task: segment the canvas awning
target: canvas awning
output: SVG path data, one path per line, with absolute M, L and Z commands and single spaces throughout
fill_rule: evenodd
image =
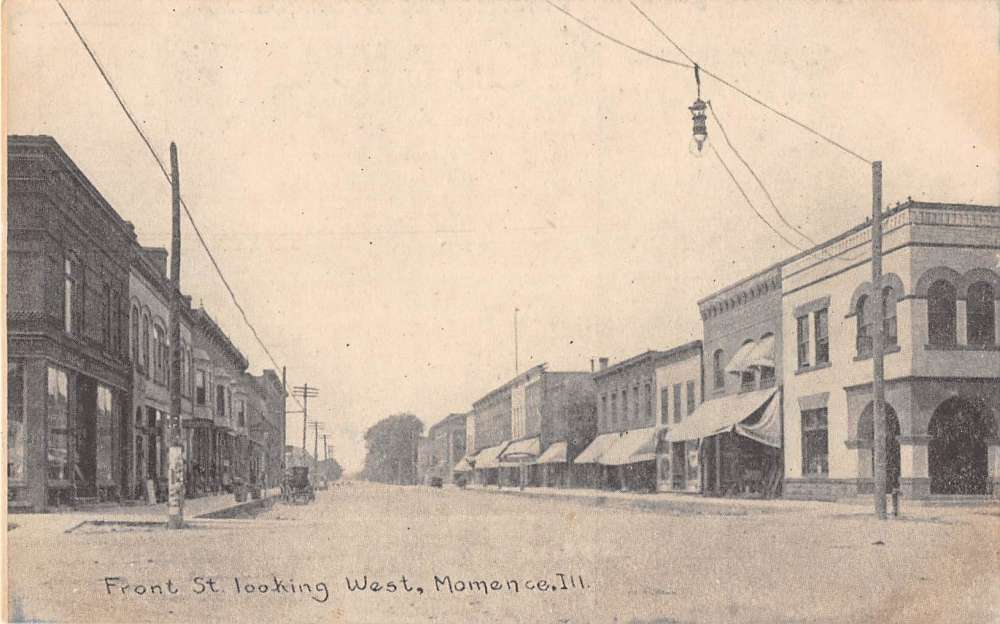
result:
M 747 360 L 747 366 L 754 367 L 775 367 L 774 349 L 775 345 L 775 339 L 774 335 L 770 335 L 761 339 L 751 351 Z
M 740 348 L 729 362 L 724 369 L 726 373 L 740 374 L 749 367 L 749 360 L 751 355 L 755 348 L 756 343 L 750 341 L 741 346 Z
M 573 463 L 577 464 L 596 463 L 606 450 L 616 441 L 619 436 L 617 431 L 598 435 L 583 452 L 575 458 Z
M 764 406 L 762 411 L 758 410 L 753 416 L 737 424 L 734 430 L 739 434 L 763 444 L 777 448 L 782 448 L 780 409 L 780 401 L 778 397 L 774 397 Z
M 560 441 L 550 445 L 538 459 L 536 463 L 540 464 L 559 463 L 566 463 L 568 455 L 566 442 Z
M 500 456 L 501 463 L 524 463 L 536 459 L 541 453 L 541 448 L 539 435 L 530 438 L 513 441 L 504 449 Z
M 475 467 L 476 469 L 499 468 L 500 464 L 499 458 L 504 449 L 509 443 L 509 441 L 505 441 L 495 446 L 482 449 L 477 456 Z
M 655 459 L 656 427 L 637 429 L 622 432 L 609 448 L 598 459 L 598 463 L 615 466 L 653 460 Z
M 455 466 L 452 470 L 454 472 L 468 472 L 473 470 L 473 468 L 469 461 L 467 456 L 461 459 Z
M 774 437 L 770 433 L 770 418 L 780 426 L 779 418 L 775 414 L 768 415 L 763 411 L 773 405 L 776 410 L 779 406 L 776 397 L 777 391 L 772 388 L 725 397 L 703 403 L 690 415 L 681 422 L 671 427 L 667 434 L 667 439 L 672 442 L 700 439 L 735 429 L 740 433 L 753 439 L 764 438 L 774 441 Z M 780 447 L 780 429 L 775 444 L 770 445 Z M 765 426 L 765 419 L 768 419 L 766 431 L 757 428 Z M 753 424 L 736 427 L 745 421 Z M 748 435 L 745 431 L 754 432 L 755 435 Z

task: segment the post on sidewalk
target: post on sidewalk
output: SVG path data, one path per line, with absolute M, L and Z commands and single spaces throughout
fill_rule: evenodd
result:
M 871 226 L 872 246 L 872 305 L 873 311 L 872 336 L 873 340 L 872 351 L 873 375 L 872 383 L 873 407 L 873 470 L 875 509 L 877 517 L 882 520 L 886 519 L 887 478 L 885 404 L 884 387 L 884 317 L 882 283 L 882 161 L 873 161 L 872 166 L 872 222 Z

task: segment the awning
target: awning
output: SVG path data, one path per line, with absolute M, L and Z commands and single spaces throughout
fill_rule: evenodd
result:
M 497 468 L 500 466 L 499 457 L 505 448 L 509 443 L 509 441 L 505 441 L 500 444 L 495 446 L 482 449 L 477 456 L 475 467 L 477 469 Z
M 598 463 L 615 466 L 653 460 L 655 459 L 656 427 L 636 429 L 622 432 L 609 449 L 606 450 L 598 460 Z
M 535 436 L 530 438 L 518 440 L 510 443 L 503 451 L 500 456 L 501 463 L 521 463 L 533 460 L 541 454 L 540 436 Z
M 780 401 L 776 396 L 764 406 L 763 410 L 759 410 L 751 417 L 736 425 L 735 431 L 744 436 L 777 449 L 782 447 L 780 412 Z
M 755 343 L 751 341 L 743 344 L 726 366 L 724 370 L 728 373 L 738 374 L 746 370 L 749 366 L 749 361 L 751 354 L 755 348 Z
M 566 463 L 568 455 L 567 452 L 567 442 L 555 442 L 548 447 L 545 451 L 538 459 L 536 463 L 540 464 L 559 463 Z
M 775 367 L 774 351 L 775 343 L 775 339 L 774 335 L 770 335 L 761 339 L 752 350 L 747 361 L 747 365 L 753 367 Z
M 583 452 L 574 459 L 574 464 L 596 463 L 606 450 L 620 437 L 618 431 L 598 435 Z
M 473 470 L 472 466 L 469 462 L 467 457 L 463 457 L 455 466 L 452 470 L 455 472 L 468 472 Z
M 673 425 L 667 434 L 667 439 L 672 442 L 705 438 L 726 431 L 732 431 L 740 422 L 747 421 L 756 423 L 754 427 L 763 424 L 765 415 L 761 413 L 773 403 L 777 408 L 778 401 L 773 399 L 777 392 L 774 388 L 734 395 L 702 403 L 695 412 L 687 417 L 680 423 Z M 753 428 L 745 425 L 744 429 L 750 430 Z M 776 446 L 780 446 L 780 436 Z M 758 420 L 753 419 L 760 416 Z

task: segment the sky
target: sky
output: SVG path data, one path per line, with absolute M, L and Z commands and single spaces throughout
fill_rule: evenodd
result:
M 701 336 L 697 300 L 796 251 L 755 216 L 714 155 L 692 155 L 690 112 L 697 91 L 693 71 L 654 61 L 600 37 L 544 2 L 345 2 L 63 1 L 164 162 L 171 140 L 178 144 L 182 195 L 249 317 L 292 384 L 319 388 L 309 413 L 332 433 L 333 454 L 349 469 L 361 468 L 365 429 L 390 413 L 413 412 L 428 426 L 470 404 L 515 374 L 514 308 L 518 315 L 518 370 L 546 361 L 551 370 L 589 370 L 591 357 L 625 358 L 648 349 L 667 348 Z M 870 160 L 883 160 L 886 205 L 906 200 L 1000 204 L 1000 60 L 995 2 L 642 2 L 638 5 L 702 66 Z M 123 218 L 133 222 L 142 244 L 169 247 L 170 189 L 54 2 L 6 0 L 6 132 L 52 135 Z M 711 101 L 732 142 L 755 171 L 788 221 L 818 241 L 863 221 L 871 212 L 870 166 L 703 76 L 702 97 Z M 181 287 L 208 310 L 250 360 L 252 373 L 274 366 L 254 340 L 185 221 Z M 600 30 L 659 56 L 685 60 L 628 2 L 559 2 Z M 784 226 L 710 119 L 708 136 L 762 215 L 798 245 L 805 241 Z M 289 415 L 288 440 L 301 441 L 301 417 Z

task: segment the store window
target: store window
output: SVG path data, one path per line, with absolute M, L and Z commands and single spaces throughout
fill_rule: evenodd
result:
M 113 454 L 112 439 L 112 393 L 109 387 L 98 385 L 97 392 L 96 427 L 97 440 L 96 457 L 96 474 L 98 483 L 105 484 L 114 483 L 112 458 Z
M 25 397 L 25 383 L 24 362 L 16 361 L 8 361 L 7 382 L 8 393 L 7 422 L 7 477 L 10 482 L 24 481 L 25 476 L 25 444 L 26 429 L 24 401 Z
M 47 456 L 48 478 L 52 480 L 67 480 L 70 476 L 68 469 L 68 429 L 69 423 L 68 382 L 67 373 L 57 368 L 48 367 L 47 388 L 46 417 L 48 434 L 47 439 Z
M 826 476 L 828 472 L 828 447 L 827 408 L 802 411 L 802 470 L 803 476 Z

